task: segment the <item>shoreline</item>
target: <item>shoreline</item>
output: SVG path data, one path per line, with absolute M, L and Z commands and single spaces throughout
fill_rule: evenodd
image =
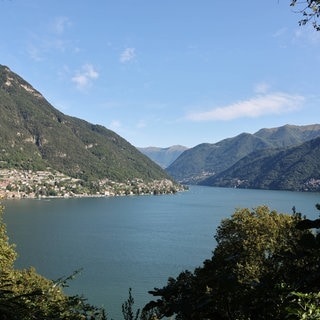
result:
M 168 179 L 145 181 L 139 178 L 129 179 L 123 182 L 112 181 L 106 178 L 101 180 L 91 181 L 86 181 L 70 177 L 56 171 L 29 171 L 14 169 L 0 169 L 0 198 L 5 199 L 46 199 L 63 198 L 106 197 L 120 196 L 143 195 L 151 195 L 172 194 L 186 190 L 186 187 Z
M 169 195 L 173 195 L 177 193 L 188 191 L 188 188 L 184 188 L 175 192 L 152 193 L 134 194 L 135 193 L 129 194 L 121 194 L 105 195 L 97 194 L 99 195 L 91 194 L 78 194 L 63 196 L 42 196 L 38 197 L 30 196 L 13 196 L 8 197 L 3 196 L 0 192 L 0 202 L 4 200 L 28 200 L 48 200 L 61 199 L 65 199 L 90 198 L 104 198 L 123 197 L 144 196 L 154 196 Z

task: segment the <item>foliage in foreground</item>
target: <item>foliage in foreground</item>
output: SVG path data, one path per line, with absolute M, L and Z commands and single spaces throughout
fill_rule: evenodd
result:
M 318 0 L 307 0 L 301 1 L 295 0 L 291 0 L 290 6 L 294 7 L 298 7 L 298 9 L 302 15 L 304 17 L 299 21 L 299 25 L 305 25 L 309 23 L 311 23 L 315 30 L 320 31 L 319 16 L 320 18 L 320 1 Z
M 151 292 L 157 299 L 148 303 L 143 309 L 134 311 L 134 300 L 129 288 L 129 298 L 122 306 L 123 320 L 154 320 L 166 317 L 174 317 L 181 320 L 190 319 L 232 319 L 243 320 L 290 319 L 320 319 L 320 235 L 312 231 L 320 228 L 320 218 L 314 221 L 303 218 L 294 210 L 292 215 L 271 211 L 264 205 L 251 210 L 247 209 L 239 209 L 229 218 L 223 220 L 217 230 L 215 237 L 217 244 L 210 259 L 204 261 L 203 265 L 192 272 L 184 271 L 176 278 L 169 278 L 166 286 L 160 289 L 156 288 Z M 62 290 L 70 277 L 53 282 L 41 276 L 32 268 L 25 270 L 16 270 L 13 266 L 16 256 L 15 247 L 8 242 L 5 225 L 0 216 L 0 320 L 15 319 L 23 320 L 40 319 L 85 319 L 100 320 L 107 319 L 105 311 L 89 304 L 80 296 L 66 296 Z
M 239 209 L 228 219 L 223 220 L 218 228 L 215 238 L 217 243 L 211 259 L 205 261 L 202 267 L 197 268 L 193 273 L 189 271 L 182 272 L 176 279 L 169 278 L 167 285 L 161 289 L 157 288 L 149 292 L 159 299 L 150 302 L 145 306 L 145 310 L 156 311 L 160 318 L 174 316 L 178 319 L 241 319 L 245 320 L 256 319 L 319 319 L 320 307 L 319 297 L 320 285 L 320 242 L 318 237 L 309 230 L 310 220 L 302 219 L 300 214 L 295 213 L 292 215 L 276 213 L 264 205 L 253 210 L 245 209 Z

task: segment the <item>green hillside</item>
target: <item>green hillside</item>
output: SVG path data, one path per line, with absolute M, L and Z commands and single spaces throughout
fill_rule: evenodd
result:
M 26 170 L 43 170 L 48 168 L 57 170 L 69 176 L 86 180 L 109 179 L 116 181 L 124 181 L 128 179 L 139 178 L 148 181 L 159 179 L 171 179 L 168 175 L 157 165 L 133 146 L 114 132 L 109 130 L 102 126 L 89 123 L 83 120 L 65 115 L 56 109 L 36 90 L 28 83 L 5 66 L 0 66 L 0 168 L 14 168 Z
M 242 158 L 256 151 L 274 148 L 294 146 L 320 136 L 320 124 L 302 126 L 286 125 L 278 128 L 266 129 L 262 129 L 254 134 L 244 133 L 232 138 L 225 139 L 214 144 L 207 143 L 201 144 L 182 153 L 179 158 L 170 165 L 166 170 L 169 174 L 179 181 L 184 183 L 193 184 L 202 184 L 202 181 L 229 168 Z
M 232 138 L 225 139 L 215 144 L 204 143 L 186 151 L 172 164 L 167 168 L 167 172 L 172 175 L 176 179 L 185 183 L 198 183 L 205 178 L 211 175 L 224 170 L 232 165 L 246 155 L 256 149 L 264 149 L 270 147 L 270 144 L 266 141 L 253 135 L 246 133 L 244 133 Z
M 257 151 L 243 158 L 230 168 L 225 171 L 218 174 L 207 179 L 202 182 L 203 185 L 226 187 L 233 187 L 263 189 L 288 190 L 311 191 L 320 191 L 320 137 L 294 147 L 281 149 L 272 149 Z

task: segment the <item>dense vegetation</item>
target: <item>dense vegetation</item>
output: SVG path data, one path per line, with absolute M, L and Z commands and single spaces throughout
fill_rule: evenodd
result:
M 243 133 L 235 137 L 226 139 L 213 144 L 207 143 L 201 144 L 186 151 L 165 170 L 179 181 L 190 184 L 202 184 L 203 181 L 211 176 L 218 174 L 226 170 L 243 158 L 254 152 L 271 149 L 285 148 L 299 145 L 304 142 L 314 139 L 320 136 L 320 125 L 299 126 L 287 125 L 281 127 L 268 129 L 262 129 L 253 134 Z
M 123 319 L 128 320 L 154 320 L 173 316 L 177 319 L 241 319 L 245 320 L 290 319 L 320 319 L 320 234 L 313 231 L 320 228 L 320 219 L 312 220 L 305 219 L 293 209 L 293 214 L 284 214 L 271 211 L 264 205 L 253 210 L 239 209 L 229 218 L 223 220 L 217 230 L 215 237 L 217 244 L 210 259 L 204 261 L 203 265 L 192 272 L 186 270 L 176 278 L 169 278 L 166 287 L 156 288 L 149 293 L 158 298 L 154 301 L 150 301 L 143 309 L 134 311 L 134 300 L 129 289 L 129 297 L 122 307 Z M 17 319 L 21 320 L 42 319 L 107 319 L 107 312 L 88 304 L 84 298 L 79 296 L 66 296 L 62 290 L 68 279 L 62 279 L 55 282 L 40 276 L 34 269 L 16 270 L 13 266 L 16 255 L 14 246 L 9 243 L 4 222 L 0 220 L 0 320 Z
M 146 305 L 145 310 L 154 310 L 159 318 L 174 316 L 178 319 L 241 319 L 245 320 L 268 319 L 320 319 L 320 236 L 307 229 L 320 227 L 320 219 L 313 221 L 301 218 L 301 214 L 295 212 L 291 215 L 278 213 L 270 210 L 264 205 L 253 210 L 245 209 L 238 209 L 230 218 L 223 220 L 218 228 L 215 238 L 217 245 L 211 258 L 205 261 L 202 267 L 197 268 L 194 272 L 187 271 L 183 272 L 176 278 L 169 278 L 167 285 L 160 289 L 156 288 L 150 293 L 159 298 Z
M 203 181 L 202 184 L 205 185 L 225 187 L 234 187 L 260 189 L 273 189 L 307 191 L 320 191 L 320 137 L 294 147 L 282 149 L 272 149 L 260 150 L 252 153 L 242 159 L 228 169 Z
M 176 279 L 169 277 L 167 286 L 160 289 L 155 288 L 151 293 L 160 298 L 147 304 L 141 314 L 132 310 L 134 301 L 129 290 L 129 300 L 122 305 L 124 320 L 153 319 L 174 316 L 178 319 L 236 319 L 240 320 L 261 319 L 320 319 L 320 233 L 315 231 L 320 229 L 320 218 L 313 221 L 304 218 L 293 209 L 293 215 L 276 213 L 263 206 L 253 210 L 239 209 L 229 218 L 222 221 L 215 236 L 217 243 L 212 256 L 193 272 L 187 271 L 181 273 Z M 49 166 L 63 168 L 61 171 L 71 175 L 89 178 L 107 174 L 114 179 L 120 179 L 134 173 L 139 165 L 134 165 L 127 171 L 121 165 L 126 164 L 123 156 L 100 144 L 104 139 L 111 140 L 111 145 L 127 149 L 135 156 L 135 152 L 129 145 L 123 146 L 121 138 L 103 127 L 92 125 L 78 119 L 68 117 L 49 106 L 42 96 L 21 79 L 4 67 L 0 67 L 0 93 L 1 145 L 1 166 L 35 170 L 40 170 Z M 9 243 L 5 225 L 2 220 L 2 206 L 0 212 L 0 320 L 63 319 L 107 319 L 104 311 L 88 304 L 79 296 L 69 297 L 63 294 L 62 289 L 68 278 L 54 282 L 39 275 L 34 269 L 16 270 L 13 266 L 16 256 L 14 246 Z M 300 23 L 305 24 L 311 21 L 316 29 L 320 30 L 317 20 L 320 14 L 320 0 L 310 0 L 299 2 L 293 0 L 290 5 L 303 4 L 302 11 L 304 18 Z M 92 163 L 79 169 L 85 162 L 81 152 L 72 144 L 82 145 L 82 150 Z M 107 160 L 119 165 L 109 170 L 102 163 Z M 42 110 L 35 107 L 51 108 L 50 116 L 43 117 Z M 290 152 L 288 161 L 301 162 L 302 156 L 293 155 L 290 160 Z M 61 149 L 54 148 L 51 144 L 61 142 L 67 142 L 61 144 Z M 78 162 L 70 161 L 69 155 L 79 157 Z M 204 154 L 206 145 L 202 145 L 198 147 Z M 316 143 L 312 149 L 319 147 L 319 138 Z M 256 157 L 264 158 L 265 151 Z M 277 153 L 272 151 L 269 160 Z M 147 172 L 147 177 L 151 179 L 151 172 Z M 199 156 L 198 163 L 204 162 Z M 315 160 L 319 156 L 310 155 Z M 243 157 L 241 148 L 238 153 Z M 219 144 L 212 149 L 219 149 Z M 86 154 L 87 149 L 93 150 Z M 56 137 L 52 132 L 57 132 Z
M 114 181 L 121 182 L 138 178 L 146 181 L 166 179 L 170 179 L 168 175 L 158 166 L 129 143 L 118 135 L 102 126 L 91 124 L 83 120 L 63 114 L 48 103 L 43 96 L 24 80 L 6 67 L 0 65 L 0 168 L 13 168 L 36 171 L 48 168 L 61 172 L 73 178 L 79 178 L 87 181 L 107 178 Z

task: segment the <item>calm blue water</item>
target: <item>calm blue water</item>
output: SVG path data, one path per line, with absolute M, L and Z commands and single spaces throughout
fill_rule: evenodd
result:
M 291 213 L 293 205 L 299 211 L 311 218 L 317 217 L 318 213 L 314 205 L 320 201 L 319 193 L 303 193 L 279 191 L 244 190 L 192 186 L 188 192 L 165 196 L 153 196 L 101 198 L 35 200 L 5 200 L 5 220 L 11 241 L 16 244 L 19 255 L 16 265 L 19 268 L 34 266 L 39 273 L 51 279 L 55 279 L 72 274 L 73 270 L 84 269 L 76 279 L 70 282 L 70 287 L 67 292 L 73 294 L 83 294 L 88 298 L 89 302 L 106 308 L 110 319 L 121 319 L 121 304 L 128 298 L 128 288 L 132 288 L 137 307 L 142 306 L 152 298 L 147 292 L 155 287 L 161 287 L 165 285 L 169 276 L 176 276 L 185 269 L 191 270 L 201 265 L 203 260 L 210 257 L 215 244 L 213 236 L 217 227 L 222 219 L 230 216 L 236 208 L 248 207 L 253 208 L 259 205 L 266 205 L 281 212 Z

